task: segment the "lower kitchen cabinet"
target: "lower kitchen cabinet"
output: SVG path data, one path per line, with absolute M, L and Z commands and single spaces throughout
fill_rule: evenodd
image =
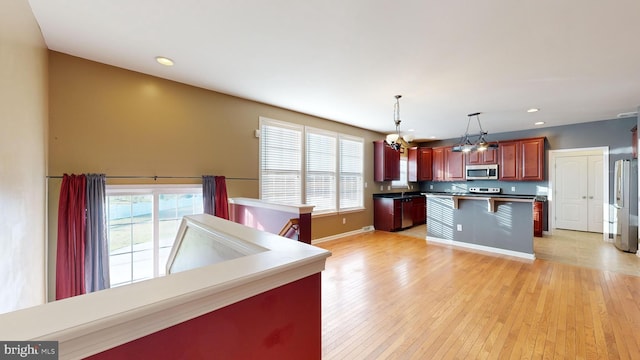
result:
M 426 197 L 422 196 L 417 196 L 412 199 L 413 217 L 413 225 L 426 224 Z
M 374 197 L 374 226 L 376 230 L 389 231 L 395 231 L 408 228 L 414 225 L 414 219 L 417 215 L 414 209 L 414 202 L 415 197 Z M 421 208 L 425 209 L 425 204 L 423 203 Z M 423 217 L 421 221 L 425 222 L 425 217 Z
M 543 208 L 544 202 L 542 201 L 533 201 L 533 219 L 534 229 L 533 229 L 535 237 L 543 237 L 543 216 L 544 206 Z

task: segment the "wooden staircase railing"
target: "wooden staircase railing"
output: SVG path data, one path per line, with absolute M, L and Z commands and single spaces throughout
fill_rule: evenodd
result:
M 288 220 L 288 221 L 283 227 L 280 231 L 279 234 L 281 236 L 293 239 L 298 240 L 299 236 L 299 219 L 297 218 L 293 218 Z

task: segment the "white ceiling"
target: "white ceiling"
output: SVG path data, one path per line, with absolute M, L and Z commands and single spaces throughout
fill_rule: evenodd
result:
M 60 52 L 377 131 L 393 132 L 393 107 L 396 93 L 404 95 L 400 101 L 403 134 L 412 128 L 416 139 L 459 137 L 465 130 L 468 113 L 481 112 L 482 126 L 489 134 L 532 128 L 535 121 L 545 121 L 548 126 L 612 119 L 620 113 L 636 111 L 640 103 L 640 1 L 636 0 L 486 0 L 482 1 L 388 0 L 210 0 L 28 0 L 49 48 Z M 172 68 L 163 67 L 153 60 L 160 54 L 176 61 Z M 531 106 L 542 109 L 536 113 L 526 113 Z

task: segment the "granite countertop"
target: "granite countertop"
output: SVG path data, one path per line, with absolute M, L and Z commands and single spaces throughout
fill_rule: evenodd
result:
M 402 199 L 418 197 L 424 197 L 426 193 L 422 193 L 418 191 L 412 191 L 410 192 L 386 193 L 379 193 L 373 194 L 374 199 L 375 198 L 385 198 Z
M 439 196 L 458 196 L 471 197 L 494 198 L 504 198 L 527 199 L 532 199 L 535 201 L 546 201 L 548 196 L 542 195 L 516 194 L 490 193 L 480 193 L 458 192 L 426 192 L 421 194 L 428 196 L 430 195 Z

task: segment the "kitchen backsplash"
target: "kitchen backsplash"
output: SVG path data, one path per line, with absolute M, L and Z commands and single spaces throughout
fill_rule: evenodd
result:
M 424 192 L 467 192 L 469 187 L 496 187 L 501 188 L 501 193 L 504 194 L 527 195 L 543 195 L 548 196 L 548 182 L 510 182 L 481 180 L 473 180 L 475 181 L 455 182 L 420 182 L 420 190 Z

